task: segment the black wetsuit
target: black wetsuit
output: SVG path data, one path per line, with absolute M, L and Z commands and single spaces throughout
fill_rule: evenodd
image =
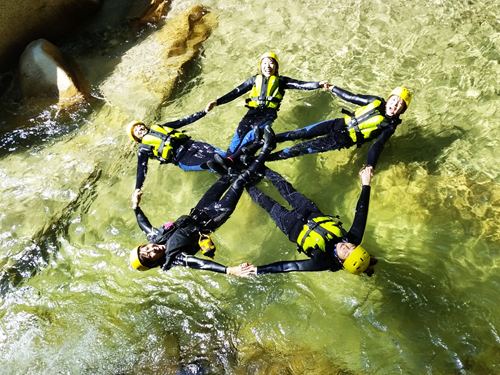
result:
M 190 139 L 182 139 L 173 143 L 174 150 L 172 158 L 166 163 L 172 163 L 187 171 L 204 170 L 213 171 L 207 166 L 207 162 L 213 159 L 215 154 L 219 154 L 225 157 L 225 152 L 207 143 L 199 141 L 195 141 Z M 136 184 L 136 189 L 141 189 L 147 174 L 148 163 L 149 159 L 156 159 L 163 163 L 153 152 L 152 147 L 148 145 L 141 144 L 137 154 L 138 158 Z M 206 115 L 206 112 L 203 110 L 179 120 L 174 121 L 163 124 L 160 126 L 176 129 L 199 120 Z
M 198 241 L 201 233 L 213 232 L 223 224 L 230 216 L 234 210 L 246 184 L 250 182 L 255 174 L 263 165 L 271 150 L 271 139 L 268 144 L 263 147 L 256 160 L 249 166 L 247 170 L 243 173 L 232 183 L 233 176 L 227 174 L 222 176 L 215 184 L 210 187 L 190 213 L 177 219 L 172 227 L 153 228 L 146 216 L 138 206 L 134 209 L 139 227 L 146 235 L 149 243 L 166 244 L 165 256 L 155 264 L 143 264 L 149 268 L 160 266 L 165 271 L 176 265 L 222 273 L 226 273 L 226 267 L 214 262 L 192 257 L 199 249 Z
M 262 128 L 267 124 L 271 125 L 276 118 L 279 108 L 250 108 L 239 124 L 228 148 L 225 156 L 235 158 L 236 151 L 240 150 L 237 155 L 241 154 L 241 147 L 253 142 L 255 138 L 254 128 Z M 284 93 L 286 89 L 311 90 L 320 88 L 319 82 L 306 82 L 297 80 L 284 76 L 279 76 L 280 92 Z M 228 103 L 246 93 L 250 91 L 254 85 L 256 76 L 252 76 L 246 81 L 231 91 L 220 98 L 216 100 L 217 105 Z
M 268 161 L 282 160 L 301 155 L 314 153 L 318 153 L 352 147 L 355 143 L 350 136 L 343 118 L 328 120 L 302 128 L 293 131 L 281 133 L 276 135 L 276 141 L 281 142 L 295 140 L 299 139 L 303 140 L 312 139 L 311 141 L 303 142 L 274 153 L 269 156 Z M 401 122 L 399 115 L 391 117 L 382 114 L 385 118 L 388 125 L 381 129 L 373 131 L 368 139 L 362 140 L 362 143 L 368 142 L 376 138 L 377 139 L 370 148 L 367 158 L 367 164 L 375 167 L 386 142 L 394 133 L 396 128 Z M 379 111 L 385 111 L 385 102 L 382 98 L 375 96 L 353 94 L 335 86 L 331 91 L 337 96 L 346 101 L 360 106 L 364 106 L 369 104 L 376 100 L 380 100 L 382 103 L 379 107 Z
M 176 265 L 222 273 L 226 273 L 226 267 L 212 261 L 193 257 L 200 249 L 198 243 L 200 232 L 210 232 L 215 230 L 225 222 L 234 210 L 243 190 L 243 186 L 237 190 L 233 186 L 227 190 L 231 183 L 231 176 L 225 175 L 220 178 L 204 195 L 189 215 L 182 216 L 174 222 L 173 226 L 168 229 L 164 227 L 156 228 L 152 226 L 140 207 L 134 209 L 139 227 L 146 235 L 149 243 L 166 244 L 166 254 L 155 266 L 160 265 L 166 271 Z
M 253 200 L 268 212 L 270 216 L 283 233 L 288 237 L 290 241 L 296 243 L 305 223 L 314 218 L 325 216 L 313 202 L 303 195 L 295 190 L 292 185 L 276 172 L 266 168 L 265 175 L 292 207 L 292 211 L 287 209 L 254 186 L 247 187 L 248 192 Z M 306 260 L 290 261 L 282 261 L 257 267 L 257 274 L 272 273 L 279 273 L 297 271 L 321 271 L 326 270 L 337 271 L 343 267 L 334 255 L 335 245 L 343 241 L 359 245 L 363 237 L 367 219 L 370 191 L 370 186 L 362 186 L 362 190 L 356 206 L 356 212 L 353 224 L 343 238 L 335 237 L 327 242 L 327 250 L 324 252 L 318 248 L 302 249 L 311 258 Z

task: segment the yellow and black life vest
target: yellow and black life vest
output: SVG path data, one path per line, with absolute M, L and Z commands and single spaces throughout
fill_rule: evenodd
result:
M 351 139 L 359 145 L 364 140 L 369 138 L 374 131 L 389 125 L 387 119 L 381 114 L 380 109 L 382 102 L 381 100 L 375 100 L 375 101 L 363 107 L 359 108 L 353 113 L 348 113 L 344 118 Z
M 153 125 L 147 134 L 142 139 L 142 144 L 150 147 L 155 157 L 159 159 L 162 162 L 167 162 L 171 160 L 172 156 L 172 150 L 174 149 L 176 141 L 186 140 L 190 137 L 182 132 L 174 129 L 157 125 Z
M 297 243 L 300 251 L 307 253 L 311 250 L 316 247 L 324 251 L 326 250 L 326 243 L 335 237 L 343 238 L 345 234 L 340 222 L 335 220 L 331 217 L 316 217 L 304 224 L 303 228 L 297 239 Z
M 284 94 L 284 90 L 280 90 L 279 76 L 275 75 L 268 77 L 261 75 L 256 75 L 254 85 L 251 91 L 250 96 L 246 101 L 247 107 L 256 108 L 269 108 L 278 109 Z

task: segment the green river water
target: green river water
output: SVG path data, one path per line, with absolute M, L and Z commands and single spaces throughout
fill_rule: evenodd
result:
M 500 234 L 500 167 L 495 153 L 499 143 L 500 20 L 497 1 L 289 0 L 282 1 L 208 0 L 204 3 L 218 18 L 218 23 L 168 99 L 151 92 L 151 87 L 160 92 L 167 76 L 150 57 L 157 47 L 148 40 L 160 30 L 140 31 L 118 38 L 109 50 L 75 47 L 77 60 L 92 86 L 95 103 L 68 115 L 49 108 L 41 111 L 13 106 L 1 111 L 0 164 L 0 374 L 500 374 Z M 269 50 L 279 53 L 281 74 L 303 80 L 324 80 L 356 93 L 387 95 L 395 86 L 404 85 L 413 92 L 413 102 L 381 156 L 373 181 L 368 224 L 363 245 L 379 259 L 373 278 L 351 276 L 346 271 L 264 275 L 246 279 L 177 267 L 167 272 L 156 270 L 140 273 L 129 267 L 128 252 L 145 238 L 136 223 L 129 199 L 135 185 L 136 150 L 123 130 L 126 123 L 135 119 L 159 123 L 190 115 L 256 73 L 259 55 Z M 359 148 L 312 155 L 269 164 L 329 214 L 338 214 L 349 228 L 360 189 L 357 174 L 366 159 L 367 145 Z M 232 266 L 247 260 L 258 265 L 279 260 L 304 258 L 245 192 L 233 216 L 213 235 L 218 248 L 216 261 Z M 185 172 L 174 166 L 151 162 L 141 206 L 156 227 L 189 211 L 218 176 L 205 172 Z M 339 116 L 342 107 L 353 109 L 326 91 L 292 91 L 287 92 L 274 128 L 278 133 Z M 243 98 L 220 107 L 186 128 L 191 136 L 225 149 L 245 110 Z M 189 0 L 173 0 L 168 20 L 197 2 Z M 269 183 L 262 180 L 260 187 L 272 193 Z

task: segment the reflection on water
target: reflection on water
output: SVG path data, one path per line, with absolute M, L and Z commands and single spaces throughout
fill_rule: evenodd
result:
M 138 72 L 160 74 L 152 58 L 146 64 L 140 54 L 155 53 L 156 43 L 141 43 L 141 53 L 84 55 L 82 71 L 89 72 L 96 95 L 104 99 L 71 118 L 46 110 L 40 115 L 30 115 L 28 109 L 2 110 L 0 146 L 2 198 L 0 220 L 0 319 L 1 373 L 51 374 L 55 373 L 192 374 L 372 373 L 483 374 L 500 372 L 500 322 L 496 315 L 500 268 L 498 226 L 500 211 L 499 167 L 496 161 L 500 31 L 494 3 L 437 1 L 421 3 L 343 1 L 227 2 L 204 2 L 218 17 L 218 24 L 169 98 L 141 95 L 149 91 L 161 93 L 161 79 L 148 81 L 150 86 L 133 92 L 120 83 L 139 88 L 146 81 Z M 413 103 L 381 157 L 373 183 L 369 220 L 364 245 L 380 260 L 371 279 L 336 272 L 270 275 L 244 280 L 187 269 L 141 273 L 132 271 L 127 263 L 128 251 L 143 240 L 129 205 L 135 180 L 135 149 L 122 130 L 131 117 L 161 122 L 179 118 L 204 108 L 207 103 L 235 87 L 257 71 L 257 57 L 269 49 L 279 53 L 281 74 L 304 80 L 325 80 L 354 92 L 384 95 L 401 83 L 414 91 Z M 343 222 L 350 223 L 360 186 L 356 176 L 365 159 L 368 146 L 269 164 L 330 214 L 339 214 Z M 214 236 L 218 248 L 217 261 L 228 265 L 250 260 L 257 264 L 302 257 L 259 207 L 244 194 L 234 215 Z M 142 206 L 155 226 L 187 212 L 217 178 L 209 173 L 184 172 L 174 166 L 151 163 Z M 274 128 L 279 132 L 339 116 L 342 107 L 353 108 L 324 92 L 288 92 Z M 242 99 L 219 107 L 203 119 L 187 127 L 190 136 L 225 148 L 245 110 Z M 169 20 L 195 2 L 174 1 Z M 110 68 L 120 65 L 121 77 L 113 76 Z M 137 40 L 154 40 L 155 31 Z M 273 191 L 264 180 L 261 187 Z

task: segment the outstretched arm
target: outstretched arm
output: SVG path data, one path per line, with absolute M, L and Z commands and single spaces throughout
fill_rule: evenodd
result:
M 182 253 L 178 257 L 180 263 L 179 264 L 190 268 L 203 270 L 210 271 L 218 273 L 223 273 L 231 275 L 236 275 L 246 277 L 251 274 L 252 264 L 244 263 L 238 266 L 232 267 L 227 267 L 213 261 L 205 259 L 202 259 Z
M 335 86 L 330 86 L 333 94 L 346 101 L 354 104 L 362 106 L 367 105 L 375 100 L 384 100 L 376 96 L 366 95 L 354 94 L 348 91 Z
M 373 175 L 373 169 L 370 165 L 361 170 L 359 174 L 361 181 L 362 186 L 362 190 L 356 206 L 356 211 L 353 223 L 347 235 L 349 242 L 356 244 L 361 244 L 366 225 L 369 205 L 370 192 L 371 186 L 370 188 L 371 179 Z
M 137 222 L 140 228 L 147 236 L 151 234 L 153 232 L 153 228 L 147 217 L 146 217 L 141 208 L 137 205 L 137 206 L 133 207 L 134 213 L 135 213 Z M 137 191 L 133 193 L 135 194 Z M 139 193 L 141 193 L 140 190 Z
M 384 130 L 372 145 L 368 151 L 367 160 L 367 165 L 371 166 L 375 168 L 381 153 L 384 148 L 385 144 L 388 140 L 395 132 L 395 127 L 390 126 Z
M 142 189 L 143 184 L 147 175 L 149 157 L 147 151 L 141 147 L 140 147 L 137 153 L 138 161 L 137 163 L 136 182 L 135 188 L 139 190 Z
M 330 267 L 333 265 L 328 262 L 321 262 L 315 258 L 310 259 L 293 261 L 282 261 L 262 266 L 256 266 L 256 274 L 276 273 L 297 272 L 305 272 L 322 271 L 330 269 Z
M 231 91 L 220 98 L 216 100 L 209 103 L 206 108 L 206 112 L 210 111 L 218 105 L 225 104 L 233 100 L 250 91 L 253 85 L 255 80 L 254 75 L 246 81 Z
M 326 81 L 316 82 L 318 81 L 313 81 L 309 82 L 297 80 L 288 77 L 282 76 L 280 77 L 283 81 L 285 89 L 311 90 L 313 90 L 321 88 L 328 88 L 328 82 Z
M 202 110 L 186 117 L 175 121 L 169 122 L 167 122 L 161 125 L 163 127 L 167 127 L 175 129 L 177 129 L 181 127 L 192 123 L 202 118 L 206 115 L 208 111 L 204 110 Z

